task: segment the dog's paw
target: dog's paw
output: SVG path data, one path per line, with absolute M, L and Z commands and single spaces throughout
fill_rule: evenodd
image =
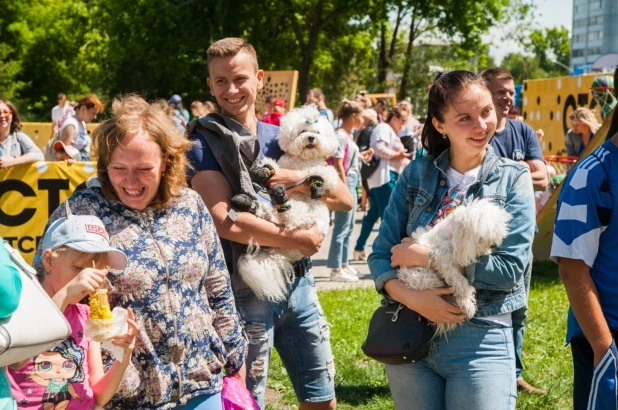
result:
M 463 299 L 465 300 L 459 301 L 458 305 L 464 314 L 469 318 L 470 318 L 474 317 L 475 313 L 476 313 L 477 309 L 475 302 L 468 299 Z

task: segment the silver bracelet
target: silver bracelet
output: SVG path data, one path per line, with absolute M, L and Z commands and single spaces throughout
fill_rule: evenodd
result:
M 427 269 L 431 269 L 431 266 L 435 258 L 435 253 L 433 250 L 429 253 L 427 265 L 424 267 Z

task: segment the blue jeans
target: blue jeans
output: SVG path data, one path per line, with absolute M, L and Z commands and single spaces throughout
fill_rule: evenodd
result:
M 365 246 L 373 228 L 378 219 L 383 217 L 385 208 L 388 204 L 390 197 L 395 185 L 398 175 L 398 174 L 390 170 L 390 181 L 387 183 L 379 187 L 370 189 L 369 196 L 370 194 L 369 201 L 370 208 L 362 220 L 361 231 L 354 250 L 360 251 L 364 251 Z
M 288 300 L 278 302 L 265 301 L 257 298 L 250 289 L 246 288 L 235 292 L 237 310 L 244 322 L 248 340 L 247 367 L 247 386 L 260 406 L 264 409 L 264 396 L 272 348 L 275 347 L 287 371 L 299 402 L 327 402 L 335 397 L 334 384 L 335 368 L 330 343 L 330 330 L 319 302 L 313 276 L 309 273 L 301 278 L 297 278 L 290 288 Z
M 353 198 L 353 206 L 351 211 L 335 211 L 333 231 L 327 263 L 327 267 L 334 269 L 340 269 L 343 265 L 347 265 L 349 261 L 349 252 L 350 238 L 355 222 L 355 217 L 357 201 L 357 195 L 356 188 L 358 184 L 358 174 L 346 175 L 346 182 L 349 190 Z
M 208 396 L 199 396 L 189 400 L 184 406 L 179 406 L 175 408 L 185 410 L 223 410 L 221 392 Z
M 516 369 L 516 376 L 518 380 L 522 378 L 521 373 L 524 367 L 521 359 L 525 330 L 525 326 L 524 322 L 527 317 L 532 268 L 533 259 L 531 255 L 530 260 L 524 272 L 524 284 L 526 296 L 526 306 L 513 312 L 512 311 L 513 334 L 513 339 L 515 351 Z
M 516 383 L 512 336 L 512 328 L 476 319 L 471 319 L 465 321 L 447 335 L 433 340 L 428 357 L 419 362 L 401 365 L 386 365 L 386 372 L 396 409 L 435 410 L 514 410 L 516 401 Z

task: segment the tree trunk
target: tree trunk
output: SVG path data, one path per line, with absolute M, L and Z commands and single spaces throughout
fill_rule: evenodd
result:
M 312 63 L 312 59 L 306 54 L 308 53 L 303 53 L 303 56 L 299 70 L 298 90 L 301 103 L 304 105 L 306 101 L 306 96 L 310 88 L 309 83 L 309 76 Z
M 407 91 L 408 86 L 411 67 L 411 59 L 412 55 L 413 43 L 416 37 L 415 19 L 413 18 L 410 26 L 408 42 L 406 50 L 404 67 L 403 69 L 402 76 L 398 98 L 399 102 L 407 97 L 408 89 Z
M 380 45 L 378 65 L 378 78 L 377 78 L 379 86 L 382 90 L 385 86 L 387 72 L 389 65 L 386 55 L 386 23 L 383 21 L 381 24 L 381 30 Z

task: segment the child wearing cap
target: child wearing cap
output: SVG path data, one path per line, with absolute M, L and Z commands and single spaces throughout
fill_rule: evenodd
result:
M 124 253 L 110 245 L 107 232 L 102 221 L 94 216 L 69 216 L 56 221 L 49 227 L 43 240 L 43 263 L 46 273 L 41 279 L 43 288 L 63 312 L 72 329 L 71 335 L 59 345 L 29 360 L 9 366 L 9 376 L 12 392 L 19 409 L 92 409 L 95 405 L 104 406 L 114 394 L 130 362 L 135 340 L 139 330 L 132 311 L 128 308 L 128 331 L 125 335 L 113 337 L 112 343 L 125 349 L 122 362 L 116 361 L 108 371 L 104 372 L 100 344 L 84 335 L 86 322 L 89 318 L 90 310 L 88 306 L 78 302 L 104 285 L 107 269 L 122 270 L 126 267 L 127 259 Z
M 283 99 L 279 98 L 274 98 L 272 101 L 272 107 L 273 111 L 268 114 L 263 116 L 262 120 L 263 122 L 275 125 L 280 126 L 280 121 L 281 117 L 285 114 L 285 103 Z
M 70 145 L 66 145 L 61 140 L 54 142 L 53 147 L 55 154 L 55 161 L 66 161 L 69 166 L 74 163 L 76 158 L 79 159 L 80 157 L 79 151 L 74 147 Z

